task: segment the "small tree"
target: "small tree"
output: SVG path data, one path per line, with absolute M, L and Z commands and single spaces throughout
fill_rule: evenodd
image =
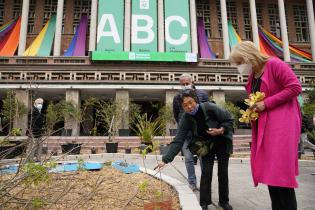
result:
M 231 113 L 234 119 L 233 126 L 234 129 L 238 128 L 239 124 L 239 120 L 238 120 L 240 117 L 240 108 L 232 103 L 233 102 L 226 101 L 228 102 L 226 102 L 222 105 L 227 111 Z

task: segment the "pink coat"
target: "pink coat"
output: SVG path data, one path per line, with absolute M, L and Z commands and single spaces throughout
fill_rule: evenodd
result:
M 260 90 L 266 94 L 264 101 L 266 109 L 259 114 L 258 125 L 258 130 L 255 122 L 252 123 L 251 167 L 252 171 L 252 175 L 255 186 L 261 183 L 272 186 L 276 186 L 294 188 L 299 187 L 296 178 L 299 172 L 298 167 L 298 145 L 301 129 L 301 114 L 298 102 L 297 97 L 302 91 L 299 81 L 294 73 L 288 65 L 279 59 L 272 57 L 266 63 L 264 67 L 264 72 L 261 78 L 262 80 Z M 253 75 L 250 75 L 246 87 L 247 92 L 250 93 Z

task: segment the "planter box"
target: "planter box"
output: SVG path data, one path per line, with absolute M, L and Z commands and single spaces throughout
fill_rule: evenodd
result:
M 115 142 L 107 142 L 106 145 L 106 152 L 109 153 L 117 153 L 118 149 L 118 142 L 113 143 Z
M 61 145 L 62 153 L 65 154 L 65 153 L 70 154 L 80 154 L 81 149 L 81 145 L 83 144 L 71 143 L 66 143 L 68 144 L 63 144 Z

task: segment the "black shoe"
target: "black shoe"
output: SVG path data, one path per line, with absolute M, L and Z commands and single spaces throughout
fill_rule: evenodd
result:
M 202 210 L 208 210 L 208 205 L 203 205 L 201 206 Z
M 232 206 L 228 203 L 224 203 L 224 204 L 219 203 L 219 209 L 228 210 L 233 210 Z
M 199 156 L 193 156 L 194 164 L 195 165 L 197 165 L 198 157 Z

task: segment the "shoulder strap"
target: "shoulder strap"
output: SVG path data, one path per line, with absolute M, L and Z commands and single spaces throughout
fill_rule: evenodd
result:
M 211 107 L 210 102 L 204 102 L 206 103 L 201 103 L 200 106 L 201 107 L 204 114 L 205 120 L 206 122 L 208 119 L 210 118 L 208 117 L 213 115 L 211 110 L 210 107 L 210 105 Z

